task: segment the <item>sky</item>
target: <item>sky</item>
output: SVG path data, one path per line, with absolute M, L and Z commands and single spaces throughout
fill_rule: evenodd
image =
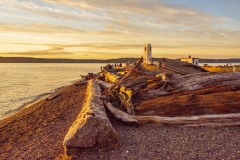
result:
M 5 57 L 24 57 L 47 58 L 88 59 L 106 59 L 131 57 L 140 58 L 143 54 L 143 44 L 152 44 L 152 57 L 178 58 L 191 56 L 197 58 L 213 58 L 217 59 L 232 58 L 240 58 L 240 0 L 85 0 L 0 0 L 0 56 Z

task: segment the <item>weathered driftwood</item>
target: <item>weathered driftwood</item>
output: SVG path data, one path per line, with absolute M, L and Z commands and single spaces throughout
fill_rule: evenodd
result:
M 130 89 L 135 87 L 136 85 L 141 84 L 142 84 L 142 83 L 146 85 L 147 81 L 147 77 L 145 76 L 141 76 L 134 78 L 130 78 L 127 80 L 121 83 L 120 86 L 121 87 L 129 88 Z
M 153 116 L 138 116 L 130 115 L 112 106 L 113 105 L 109 102 L 105 102 L 105 105 L 114 116 L 119 120 L 123 121 L 124 123 L 135 124 L 145 124 L 149 123 L 168 124 L 178 124 L 192 126 L 229 126 L 240 125 L 240 113 L 227 114 L 211 115 L 201 115 L 195 116 L 175 117 Z
M 220 86 L 234 84 L 240 84 L 240 72 L 236 72 L 220 73 L 214 73 L 205 72 L 201 73 L 192 74 L 184 75 L 174 74 L 170 77 L 167 77 L 166 80 L 174 89 L 183 90 L 193 90 L 209 86 Z
M 142 90 L 140 91 L 146 92 L 150 90 L 153 90 L 161 88 L 164 84 L 165 83 L 161 80 L 157 81 L 159 82 L 155 82 L 151 84 L 150 84 L 145 88 Z
M 133 106 L 131 100 L 132 96 L 132 92 L 131 90 L 127 90 L 121 89 L 119 93 L 117 93 L 117 96 L 121 102 L 121 106 L 122 105 L 127 109 L 127 113 L 132 114 L 130 115 L 135 115 L 134 107 Z
M 147 80 L 146 77 L 138 77 L 133 80 L 131 77 L 135 68 L 139 67 L 143 61 L 143 57 L 141 57 L 134 67 L 125 75 L 125 77 L 119 80 L 109 89 L 109 93 L 108 94 L 114 98 L 112 99 L 114 99 L 118 98 L 120 101 L 122 106 L 125 106 L 126 109 L 129 114 L 135 115 L 135 112 L 131 101 L 132 97 L 133 94 L 137 93 L 140 88 L 145 85 L 146 85 Z
M 137 93 L 140 89 L 142 87 L 146 85 L 147 84 L 147 80 L 146 77 L 143 76 L 143 77 L 130 78 L 124 81 L 119 85 L 115 87 L 115 88 L 111 90 L 111 94 L 113 95 L 117 95 L 117 96 L 121 102 L 122 105 L 126 107 L 128 113 L 133 115 L 135 114 L 133 106 L 131 100 L 133 95 Z
M 178 61 L 180 60 L 173 60 L 165 58 L 163 58 L 159 61 L 161 64 L 159 68 L 159 70 L 161 73 L 165 73 L 180 74 L 190 74 L 202 72 L 207 72 L 207 71 L 198 66 L 193 65 L 189 63 Z
M 56 93 L 51 94 L 49 97 L 48 96 L 46 100 L 49 101 L 54 99 L 61 95 L 62 94 Z
M 141 65 L 143 61 L 143 57 L 141 57 L 136 64 L 124 77 L 125 78 L 123 78 L 116 83 L 115 86 L 118 85 L 119 85 L 126 80 L 131 77 L 131 76 L 134 72 L 135 69 L 141 66 Z
M 240 91 L 231 92 L 231 91 L 216 93 L 219 90 L 217 88 L 213 88 L 207 91 L 211 94 L 208 94 L 206 91 L 205 94 L 201 94 L 201 89 L 199 92 L 195 91 L 191 92 L 189 91 L 178 93 L 172 93 L 168 95 L 164 95 L 146 100 L 142 100 L 140 104 L 134 108 L 137 115 L 149 115 L 149 112 L 150 111 L 154 111 L 150 115 L 167 116 L 185 116 L 189 115 L 212 114 L 217 114 L 236 113 L 240 113 Z M 212 94 L 211 92 L 216 92 Z
M 170 92 L 169 96 L 172 95 L 177 96 L 192 95 L 192 96 L 195 95 L 202 95 L 218 93 L 227 92 L 232 92 L 233 94 L 235 93 L 231 91 L 236 91 L 240 90 L 240 85 L 238 84 L 239 85 L 231 84 L 233 85 L 220 86 L 216 86 L 204 87 L 199 89 L 193 90 L 185 90 L 177 92 Z
M 104 102 L 105 105 L 108 109 L 117 119 L 122 121 L 123 122 L 137 124 L 139 123 L 138 120 L 137 120 L 133 118 L 128 114 L 116 108 L 109 102 L 104 101 L 106 102 Z
M 63 145 L 66 147 L 66 153 L 71 155 L 71 150 L 76 148 L 85 149 L 89 147 L 95 147 L 111 149 L 111 148 L 115 148 L 118 143 L 118 136 L 106 115 L 103 103 L 100 98 L 101 92 L 99 85 L 93 80 L 90 80 L 88 83 L 85 101 L 79 114 L 77 118 L 69 129 L 67 134 L 64 139 Z
M 107 89 L 108 89 L 112 87 L 113 85 L 113 83 L 108 83 L 104 81 L 100 80 L 94 80 L 102 87 L 100 88 Z
M 147 93 L 154 96 L 167 95 L 171 93 L 172 92 L 167 92 L 160 90 L 149 90 Z
M 106 73 L 105 74 L 105 81 L 114 83 L 120 79 L 121 77 L 112 72 L 108 72 Z
M 236 125 L 240 125 L 240 113 L 228 114 L 210 115 L 201 115 L 197 116 L 179 117 L 169 117 L 151 116 L 135 116 L 134 118 L 138 120 L 140 124 L 152 123 L 169 124 L 182 124 L 187 125 L 194 124 L 196 127 L 197 125 L 202 126 L 208 125 L 215 126 L 221 126 Z
M 133 71 L 142 76 L 155 76 L 160 73 L 162 72 L 158 71 L 154 71 L 146 70 L 141 69 L 144 67 L 137 67 L 139 68 L 134 68 Z
M 186 75 L 184 74 L 189 74 L 189 72 L 187 72 L 178 68 L 177 69 L 171 66 L 172 67 L 168 66 L 163 66 L 163 68 L 167 69 L 179 74 Z

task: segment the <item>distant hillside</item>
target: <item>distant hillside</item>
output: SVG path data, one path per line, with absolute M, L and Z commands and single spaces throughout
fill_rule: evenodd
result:
M 135 61 L 139 59 L 140 58 L 128 58 L 110 59 L 106 60 L 90 59 L 50 59 L 38 58 L 34 58 L 16 57 L 0 57 L 0 63 L 121 63 L 119 62 L 124 63 L 130 61 Z
M 126 58 L 110 59 L 106 60 L 92 59 L 49 59 L 39 58 L 21 57 L 0 57 L 0 63 L 121 63 L 119 62 L 123 63 L 131 61 L 136 61 L 141 57 L 137 58 Z M 240 63 L 240 59 L 199 59 L 199 62 L 202 63 Z M 161 59 L 162 58 L 154 58 L 153 56 L 153 61 L 157 61 Z

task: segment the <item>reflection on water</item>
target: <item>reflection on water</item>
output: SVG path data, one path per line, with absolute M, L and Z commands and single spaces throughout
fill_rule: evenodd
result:
M 45 96 L 50 93 L 56 88 L 70 84 L 79 79 L 80 79 L 80 75 L 85 75 L 90 72 L 96 73 L 100 71 L 100 66 L 103 66 L 104 64 L 95 63 L 93 64 L 84 63 L 80 64 L 76 63 L 65 63 L 57 64 L 39 63 L 35 64 L 31 63 L 0 63 L 0 119 L 2 119 L 11 113 L 16 111 L 20 107 L 28 102 L 32 101 L 43 96 Z
M 197 64 L 200 66 L 204 66 L 206 64 L 209 66 L 229 66 L 240 65 L 240 63 L 201 63 Z

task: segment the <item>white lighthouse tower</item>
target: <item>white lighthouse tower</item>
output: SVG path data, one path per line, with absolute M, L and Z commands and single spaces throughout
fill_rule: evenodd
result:
M 143 62 L 143 63 L 147 64 L 151 64 L 152 62 L 152 48 L 151 44 L 145 44 L 144 47 Z

